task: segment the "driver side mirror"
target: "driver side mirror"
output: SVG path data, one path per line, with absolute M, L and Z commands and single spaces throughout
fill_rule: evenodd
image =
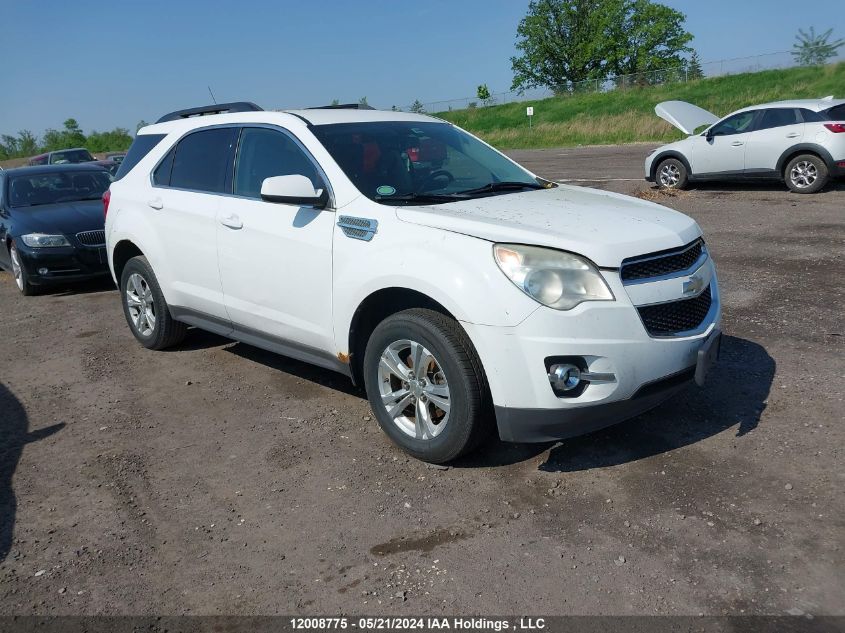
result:
M 326 189 L 315 189 L 310 179 L 302 175 L 286 175 L 267 178 L 263 180 L 260 193 L 262 200 L 269 202 L 312 207 L 318 209 L 324 209 L 328 203 L 328 193 Z
M 707 141 L 712 141 L 712 140 L 714 136 L 712 128 L 710 128 L 705 132 L 705 136 Z

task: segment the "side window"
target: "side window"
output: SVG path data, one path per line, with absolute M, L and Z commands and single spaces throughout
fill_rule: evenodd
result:
M 807 123 L 823 122 L 827 119 L 821 113 L 804 108 L 800 108 L 799 112 L 804 122 Z
M 315 165 L 293 139 L 283 132 L 265 128 L 243 128 L 235 167 L 234 184 L 234 194 L 260 199 L 260 191 L 263 180 L 269 177 L 285 175 L 303 175 L 309 178 L 316 189 L 324 187 Z
M 176 148 L 174 147 L 169 151 L 165 157 L 156 168 L 153 173 L 153 184 L 159 186 L 170 186 L 172 168 L 173 166 Z
M 192 133 L 181 140 L 176 147 L 171 171 L 170 182 L 171 187 L 214 193 L 224 193 L 226 189 L 226 175 L 233 150 L 237 132 L 237 128 L 217 128 Z
M 718 136 L 739 134 L 750 131 L 751 127 L 756 115 L 756 111 L 749 111 L 736 114 L 716 124 L 711 130 L 710 136 Z
M 789 108 L 774 108 L 765 110 L 757 127 L 757 130 L 762 130 L 769 129 L 802 123 L 802 119 L 799 116 L 797 109 Z

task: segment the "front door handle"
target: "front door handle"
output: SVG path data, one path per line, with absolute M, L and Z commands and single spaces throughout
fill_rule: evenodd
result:
M 735 147 L 743 146 L 744 144 L 744 142 L 740 141 L 735 141 L 730 144 Z
M 233 214 L 221 219 L 220 222 L 225 226 L 234 229 L 240 229 L 243 227 L 243 223 L 237 215 Z
M 163 209 L 163 200 L 159 197 L 154 198 L 148 201 L 148 206 L 154 209 L 159 210 Z
M 787 138 L 796 138 L 801 135 L 800 134 L 796 132 L 794 132 L 786 135 Z

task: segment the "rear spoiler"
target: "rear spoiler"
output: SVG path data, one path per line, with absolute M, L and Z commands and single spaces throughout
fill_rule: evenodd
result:
M 251 102 L 231 102 L 233 103 L 216 104 L 180 110 L 166 114 L 155 122 L 160 123 L 192 117 L 226 113 L 230 113 L 256 111 L 263 111 L 263 108 Z

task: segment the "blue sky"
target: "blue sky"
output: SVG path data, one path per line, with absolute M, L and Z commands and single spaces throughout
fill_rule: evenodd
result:
M 428 0 L 416 3 L 381 0 L 293 0 L 196 0 L 92 1 L 1 0 L 4 30 L 0 46 L 4 84 L 0 105 L 0 134 L 28 129 L 39 135 L 48 127 L 60 127 L 66 117 L 75 117 L 86 132 L 122 126 L 133 132 L 139 120 L 151 121 L 167 111 L 211 102 L 207 88 L 210 84 L 218 101 L 251 100 L 266 108 L 295 107 L 328 103 L 334 98 L 352 102 L 365 95 L 377 108 L 471 96 L 479 83 L 486 82 L 494 92 L 510 88 L 510 65 L 516 26 L 525 12 L 529 0 Z M 845 11 L 825 10 L 795 13 L 795 0 L 662 0 L 687 14 L 687 28 L 696 36 L 693 44 L 705 61 L 790 49 L 798 27 L 834 28 L 834 36 L 845 37 Z

